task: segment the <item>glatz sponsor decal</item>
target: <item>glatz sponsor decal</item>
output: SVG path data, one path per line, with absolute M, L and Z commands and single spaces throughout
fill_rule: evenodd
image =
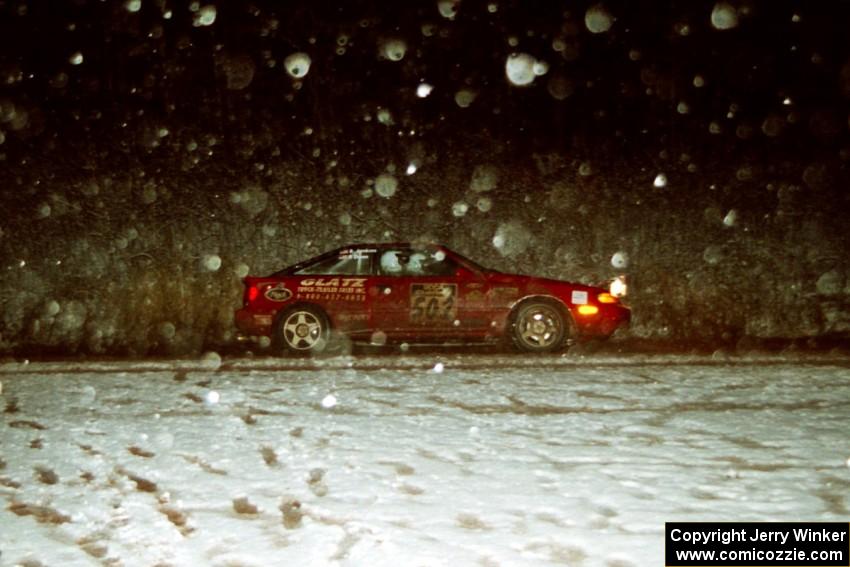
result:
M 276 302 L 284 302 L 288 300 L 292 297 L 293 293 L 281 283 L 274 286 L 270 287 L 265 291 L 264 295 L 268 300 Z
M 298 292 L 299 299 L 312 300 L 341 301 L 365 301 L 366 295 L 365 283 L 368 278 L 347 277 L 335 278 L 305 278 L 299 283 Z

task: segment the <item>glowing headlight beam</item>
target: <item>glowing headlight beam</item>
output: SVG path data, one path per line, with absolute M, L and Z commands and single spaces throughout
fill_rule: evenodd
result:
M 618 298 L 623 297 L 627 295 L 627 285 L 625 277 L 621 275 L 614 279 L 611 283 L 609 289 L 610 295 Z

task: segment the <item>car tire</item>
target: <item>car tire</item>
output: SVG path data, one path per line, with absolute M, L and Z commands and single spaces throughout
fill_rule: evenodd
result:
M 553 302 L 542 300 L 532 300 L 524 303 L 515 308 L 511 318 L 510 335 L 514 347 L 520 351 L 541 353 L 558 352 L 565 349 L 572 334 L 573 326 L 570 314 Z
M 295 305 L 280 313 L 276 320 L 273 333 L 273 340 L 277 350 L 283 354 L 299 356 L 317 355 L 325 352 L 329 346 L 331 333 L 329 320 L 325 312 L 316 306 L 308 305 Z

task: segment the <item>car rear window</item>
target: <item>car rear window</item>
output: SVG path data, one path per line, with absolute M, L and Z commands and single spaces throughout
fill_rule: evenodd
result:
M 298 275 L 371 275 L 371 266 L 374 250 L 344 250 L 337 254 L 317 261 L 294 272 Z

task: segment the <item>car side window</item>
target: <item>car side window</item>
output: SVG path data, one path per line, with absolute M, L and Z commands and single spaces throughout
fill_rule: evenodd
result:
M 404 251 L 398 250 L 386 250 L 381 255 L 379 265 L 381 275 L 398 276 L 405 275 L 403 263 L 406 261 Z
M 371 275 L 371 264 L 374 250 L 343 250 L 340 253 L 318 261 L 295 272 L 298 275 Z
M 387 276 L 407 276 L 411 277 L 422 276 L 443 276 L 454 275 L 457 265 L 441 251 L 436 251 L 400 248 L 384 250 L 380 256 L 379 267 L 381 274 Z

